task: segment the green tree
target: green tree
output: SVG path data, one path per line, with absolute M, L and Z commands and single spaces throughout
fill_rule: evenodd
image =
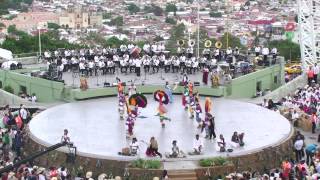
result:
M 112 13 L 108 12 L 107 12 L 103 14 L 103 19 L 111 19 L 112 17 Z
M 287 60 L 300 60 L 301 56 L 300 51 L 300 45 L 296 43 L 292 42 L 288 40 L 277 40 L 269 42 L 268 46 L 270 49 L 274 47 L 277 48 L 279 55 L 283 56 Z
M 176 45 L 178 40 L 185 40 L 186 43 L 186 40 L 184 36 L 185 36 L 184 31 L 185 33 L 186 28 L 184 24 L 179 24 L 175 26 L 170 30 L 170 37 L 168 41 L 167 42 L 166 46 L 170 51 L 171 52 L 174 54 L 176 53 L 177 45 Z
M 48 23 L 48 28 L 51 29 L 57 30 L 57 29 L 61 28 L 58 24 L 54 23 Z
M 158 6 L 154 5 L 152 7 L 153 9 L 152 10 L 155 16 L 162 16 L 164 12 L 162 8 Z
M 176 20 L 172 18 L 166 17 L 165 21 L 166 23 L 176 25 L 177 23 L 177 21 Z
M 153 40 L 157 42 L 165 40 L 160 36 L 156 36 Z
M 6 25 L 0 22 L 0 28 L 6 27 L 4 26 Z
M 127 40 L 121 40 L 114 36 L 113 36 L 108 39 L 107 40 L 105 45 L 107 46 L 114 47 L 118 47 L 122 44 L 127 44 Z
M 130 14 L 135 14 L 140 11 L 140 8 L 133 3 L 131 3 L 127 6 L 129 7 L 127 8 Z
M 166 4 L 166 6 L 165 10 L 167 13 L 172 12 L 176 13 L 177 9 L 176 5 L 171 3 L 167 3 L 169 4 Z
M 123 17 L 121 16 L 117 16 L 117 17 L 111 20 L 109 24 L 109 25 L 116 26 L 118 27 L 123 26 L 124 21 L 123 23 Z
M 222 13 L 221 12 L 217 12 L 211 11 L 209 14 L 210 17 L 222 17 Z
M 222 48 L 225 49 L 229 47 L 235 48 L 236 47 L 241 48 L 239 49 L 244 49 L 245 47 L 240 43 L 240 39 L 238 37 L 231 35 L 233 34 L 228 33 L 224 33 L 224 34 L 220 40 L 222 43 L 223 44 Z

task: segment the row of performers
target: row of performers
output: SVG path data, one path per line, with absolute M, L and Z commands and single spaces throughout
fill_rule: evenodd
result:
M 157 55 L 161 55 L 165 54 L 169 56 L 170 52 L 166 51 L 162 48 L 161 49 L 151 50 L 149 47 L 143 48 L 143 52 L 139 47 L 133 45 L 131 46 L 121 45 L 119 49 L 115 48 L 104 48 L 82 49 L 75 49 L 71 50 L 67 49 L 51 51 L 45 51 L 44 54 L 45 59 L 65 58 L 69 60 L 73 57 L 84 57 L 89 60 L 94 60 L 95 56 L 104 56 L 111 59 L 115 55 L 121 57 L 128 56 L 132 57 L 137 58 L 141 57 L 145 55 L 152 56 Z M 229 57 L 233 56 L 237 57 L 240 55 L 240 51 L 237 47 L 233 49 L 229 47 L 228 49 L 224 50 L 218 48 L 212 49 L 206 48 L 202 50 L 202 55 L 207 58 L 215 58 L 219 60 L 223 58 L 226 59 L 229 55 Z M 192 47 L 184 48 L 178 47 L 177 52 L 178 56 L 186 56 L 190 58 L 195 55 Z
M 109 57 L 109 58 L 113 56 L 113 55 L 117 55 L 121 57 L 126 54 L 133 55 L 139 55 L 141 51 L 141 50 L 138 46 L 131 44 L 127 45 L 122 45 L 118 48 L 101 48 L 79 49 L 58 49 L 54 51 L 48 51 L 48 50 L 44 52 L 44 57 L 47 59 L 60 57 L 64 57 L 68 59 L 69 59 L 74 56 L 81 57 L 79 56 L 85 57 L 89 59 L 94 57 L 95 56 L 99 56 L 103 55 Z M 166 54 L 170 51 L 166 51 L 164 45 L 158 45 L 160 46 L 153 45 L 151 46 L 147 44 L 143 47 L 143 54 L 149 55 L 153 55 Z
M 121 73 L 136 72 L 143 66 L 145 72 L 149 73 L 152 68 L 152 73 L 158 72 L 160 68 L 164 68 L 164 72 L 168 72 L 172 71 L 173 73 L 178 72 L 181 70 L 190 74 L 200 68 L 201 69 L 207 66 L 215 66 L 217 62 L 216 58 L 208 60 L 207 58 L 203 57 L 199 59 L 195 57 L 188 58 L 185 56 L 179 56 L 181 57 L 173 56 L 167 59 L 164 55 L 158 56 L 153 56 L 151 57 L 146 55 L 141 58 L 129 58 L 129 56 L 125 56 L 124 58 L 120 58 L 117 56 L 115 56 L 111 59 L 109 59 L 104 56 L 99 57 L 95 56 L 94 60 L 87 60 L 83 57 L 77 59 L 73 56 L 69 61 L 65 58 L 60 59 L 56 59 L 55 62 L 58 66 L 63 66 L 63 72 L 68 71 L 71 69 L 79 69 L 81 73 L 90 72 L 91 76 L 94 70 L 96 75 L 98 69 L 104 74 L 109 72 L 114 74 L 116 69 L 114 68 L 119 67 Z

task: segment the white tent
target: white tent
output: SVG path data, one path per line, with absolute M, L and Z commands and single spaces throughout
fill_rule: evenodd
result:
M 13 59 L 12 52 L 8 50 L 0 48 L 0 58 L 7 60 L 12 60 Z

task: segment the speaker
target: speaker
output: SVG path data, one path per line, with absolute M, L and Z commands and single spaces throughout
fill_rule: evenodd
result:
M 104 83 L 104 87 L 110 87 L 111 86 L 110 83 L 106 82 Z
M 200 82 L 196 82 L 195 80 L 194 85 L 195 86 L 200 86 Z

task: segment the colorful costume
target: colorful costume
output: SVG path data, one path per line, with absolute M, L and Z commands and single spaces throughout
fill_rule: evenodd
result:
M 189 98 L 188 100 L 189 92 L 189 90 L 187 86 L 185 86 L 184 89 L 184 91 L 182 95 L 182 104 L 185 109 L 186 110 L 187 110 L 187 106 Z
M 171 121 L 171 119 L 165 116 L 165 115 L 167 111 L 163 104 L 168 104 L 169 102 L 169 98 L 167 94 L 163 91 L 161 90 L 157 90 L 154 94 L 154 96 L 155 100 L 159 102 L 159 105 L 157 111 L 158 109 L 158 113 L 157 116 L 159 116 L 160 122 L 163 128 L 165 127 L 165 123 L 164 120 L 168 120 Z
M 119 94 L 119 106 L 118 104 L 119 108 L 118 111 L 119 109 L 120 119 L 123 120 L 124 118 L 125 106 L 124 108 L 126 101 L 125 96 L 123 94 Z
M 166 84 L 165 87 L 165 91 L 166 93 L 169 97 L 169 102 L 172 103 L 173 103 L 173 88 L 172 90 L 169 84 Z
M 133 114 L 131 113 L 130 113 L 127 119 L 126 124 L 128 127 L 128 135 L 131 136 L 133 135 L 133 131 L 135 118 Z
M 205 111 L 206 113 L 210 113 L 211 111 L 212 106 L 212 102 L 210 98 L 208 96 L 205 100 Z
M 200 103 L 197 102 L 196 105 L 196 110 L 195 108 L 196 114 L 196 120 L 199 124 L 199 128 L 200 127 L 201 121 L 201 117 L 200 116 L 202 112 L 202 107 L 201 109 Z
M 189 116 L 192 120 L 194 117 L 194 111 L 196 106 L 195 101 L 195 97 L 191 94 L 190 93 L 189 100 L 189 112 L 190 116 Z

